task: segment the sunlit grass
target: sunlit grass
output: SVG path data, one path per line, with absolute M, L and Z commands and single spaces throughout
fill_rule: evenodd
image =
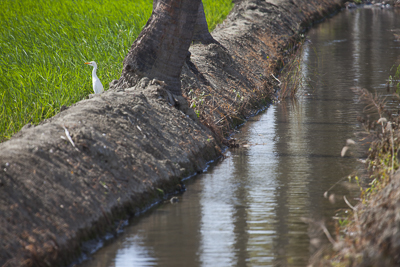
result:
M 0 141 L 8 139 L 23 126 L 29 122 L 35 124 L 56 114 L 62 105 L 68 106 L 86 97 L 92 92 L 91 73 L 91 68 L 82 63 L 93 60 L 97 62 L 99 66 L 98 75 L 107 90 L 110 80 L 118 79 L 121 71 L 122 62 L 130 47 L 150 16 L 153 0 L 138 1 L 134 0 L 34 0 L 2 0 L 2 6 L 0 13 Z M 203 1 L 210 30 L 212 29 L 226 17 L 233 5 L 230 0 Z
M 208 23 L 209 29 L 211 31 L 220 23 L 224 20 L 229 13 L 233 7 L 234 5 L 231 0 L 203 0 L 204 10 L 205 8 L 206 19 Z

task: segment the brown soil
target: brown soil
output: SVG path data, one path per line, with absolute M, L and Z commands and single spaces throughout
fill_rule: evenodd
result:
M 345 244 L 340 254 L 345 258 L 353 260 L 348 266 L 400 266 L 400 260 L 400 207 L 399 199 L 400 195 L 400 173 L 397 173 L 388 185 L 369 201 L 367 206 L 362 204 L 357 207 L 359 215 L 359 219 L 352 228 L 353 234 L 352 238 L 355 246 L 351 248 Z M 359 226 L 359 231 L 354 231 L 355 226 Z M 348 252 L 353 252 L 352 255 L 348 255 Z
M 161 81 L 143 79 L 134 88 L 123 90 L 110 90 L 102 94 L 80 102 L 64 110 L 59 114 L 37 126 L 26 126 L 10 140 L 0 145 L 0 266 L 65 266 L 79 255 L 82 242 L 103 234 L 118 227 L 118 221 L 134 214 L 169 193 L 182 191 L 181 178 L 203 170 L 208 162 L 221 154 L 220 141 L 233 128 L 271 101 L 276 84 L 270 73 L 277 73 L 298 45 L 298 34 L 314 21 L 321 18 L 339 8 L 342 1 L 314 0 L 274 0 L 268 1 L 250 0 L 237 3 L 227 20 L 214 31 L 213 36 L 220 44 L 192 45 L 191 56 L 184 67 L 182 74 L 183 91 L 186 98 L 174 97 L 165 90 L 165 84 Z M 202 124 L 198 123 L 195 112 L 199 113 Z M 194 106 L 194 111 L 187 106 Z
M 353 210 L 349 209 L 353 214 L 347 219 L 351 222 L 343 228 L 340 228 L 341 232 L 336 233 L 336 238 L 333 242 L 333 251 L 331 246 L 326 246 L 322 249 L 316 252 L 310 265 L 315 267 L 319 266 L 370 267 L 389 267 L 400 266 L 400 206 L 399 202 L 400 192 L 400 172 L 397 172 L 386 186 L 381 190 L 370 198 L 364 199 L 365 203 L 358 203 Z M 319 226 L 314 224 L 314 228 Z

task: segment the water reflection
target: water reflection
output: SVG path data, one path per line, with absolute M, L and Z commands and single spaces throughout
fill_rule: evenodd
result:
M 361 128 L 355 117 L 361 114 L 364 106 L 349 88 L 353 86 L 360 86 L 372 90 L 386 90 L 382 84 L 389 75 L 389 70 L 400 58 L 400 42 L 395 42 L 391 29 L 400 27 L 400 17 L 392 10 L 359 10 L 345 11 L 310 30 L 308 35 L 311 43 L 304 47 L 302 69 L 305 82 L 298 102 L 276 104 L 244 126 L 236 137 L 251 145 L 227 152 L 227 158 L 212 168 L 206 173 L 187 181 L 187 192 L 181 196 L 178 204 L 165 204 L 132 221 L 120 238 L 97 252 L 93 260 L 81 266 L 306 266 L 310 253 L 309 236 L 313 230 L 303 223 L 301 218 L 325 219 L 329 222 L 337 209 L 345 207 L 341 196 L 353 194 L 341 182 L 330 191 L 338 197 L 333 205 L 323 197 L 323 193 L 343 177 L 364 166 L 356 160 L 363 156 L 367 147 L 354 147 L 345 158 L 340 158 L 340 152 L 347 138 L 355 138 L 354 133 Z
M 218 168 L 203 185 L 203 189 L 200 196 L 201 210 L 201 220 L 200 231 L 201 245 L 199 250 L 201 266 L 233 266 L 236 261 L 234 249 L 235 239 L 234 228 L 235 230 L 234 217 L 236 200 L 234 192 L 238 186 L 234 178 L 230 173 L 223 169 Z
M 275 155 L 276 150 L 274 146 L 275 130 L 276 124 L 274 119 L 275 111 L 275 107 L 271 107 L 263 117 L 264 123 L 258 123 L 259 127 L 247 127 L 243 129 L 241 138 L 248 141 L 251 144 L 261 144 L 239 149 L 232 154 L 232 160 L 235 167 L 234 175 L 241 184 L 241 188 L 237 192 L 238 199 L 242 201 L 240 210 L 238 209 L 237 213 L 241 213 L 238 219 L 243 221 L 238 225 L 238 233 L 243 232 L 247 239 L 240 240 L 238 245 L 246 248 L 247 253 L 243 255 L 241 261 L 235 266 L 246 266 L 246 261 L 253 266 L 262 266 L 273 263 L 275 258 L 273 254 L 275 231 L 274 226 L 276 223 L 276 212 L 275 214 L 276 202 L 274 199 L 276 193 L 277 183 L 275 174 L 276 170 L 277 159 Z
M 115 260 L 115 266 L 155 266 L 156 258 L 153 258 L 151 249 L 147 248 L 143 242 L 143 238 L 139 235 L 134 235 L 127 238 L 123 243 L 118 251 L 117 256 Z

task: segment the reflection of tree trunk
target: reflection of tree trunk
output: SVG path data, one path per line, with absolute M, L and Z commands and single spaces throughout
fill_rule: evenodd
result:
M 155 78 L 165 82 L 169 91 L 174 94 L 181 95 L 180 80 L 181 70 L 187 56 L 188 50 L 191 43 L 201 0 L 153 0 L 153 12 L 145 27 L 133 44 L 128 54 L 124 59 L 121 77 L 112 87 L 117 88 L 127 88 L 133 86 L 143 77 Z

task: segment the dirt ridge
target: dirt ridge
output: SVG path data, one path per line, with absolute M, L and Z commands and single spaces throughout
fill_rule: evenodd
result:
M 272 1 L 251 0 L 238 2 L 226 21 L 212 33 L 218 43 L 192 46 L 190 59 L 186 62 L 182 74 L 182 86 L 186 100 L 167 93 L 164 82 L 143 78 L 135 87 L 124 90 L 111 90 L 75 104 L 37 126 L 27 125 L 10 140 L 0 144 L 0 266 L 65 266 L 79 255 L 82 242 L 103 234 L 107 230 L 116 228 L 115 222 L 139 211 L 165 194 L 182 190 L 182 178 L 204 169 L 208 161 L 215 159 L 221 154 L 219 138 L 272 99 L 276 85 L 270 75 L 281 68 L 293 49 L 298 48 L 298 36 L 312 22 L 340 8 L 342 1 L 314 0 Z M 196 111 L 202 123 L 197 123 Z

